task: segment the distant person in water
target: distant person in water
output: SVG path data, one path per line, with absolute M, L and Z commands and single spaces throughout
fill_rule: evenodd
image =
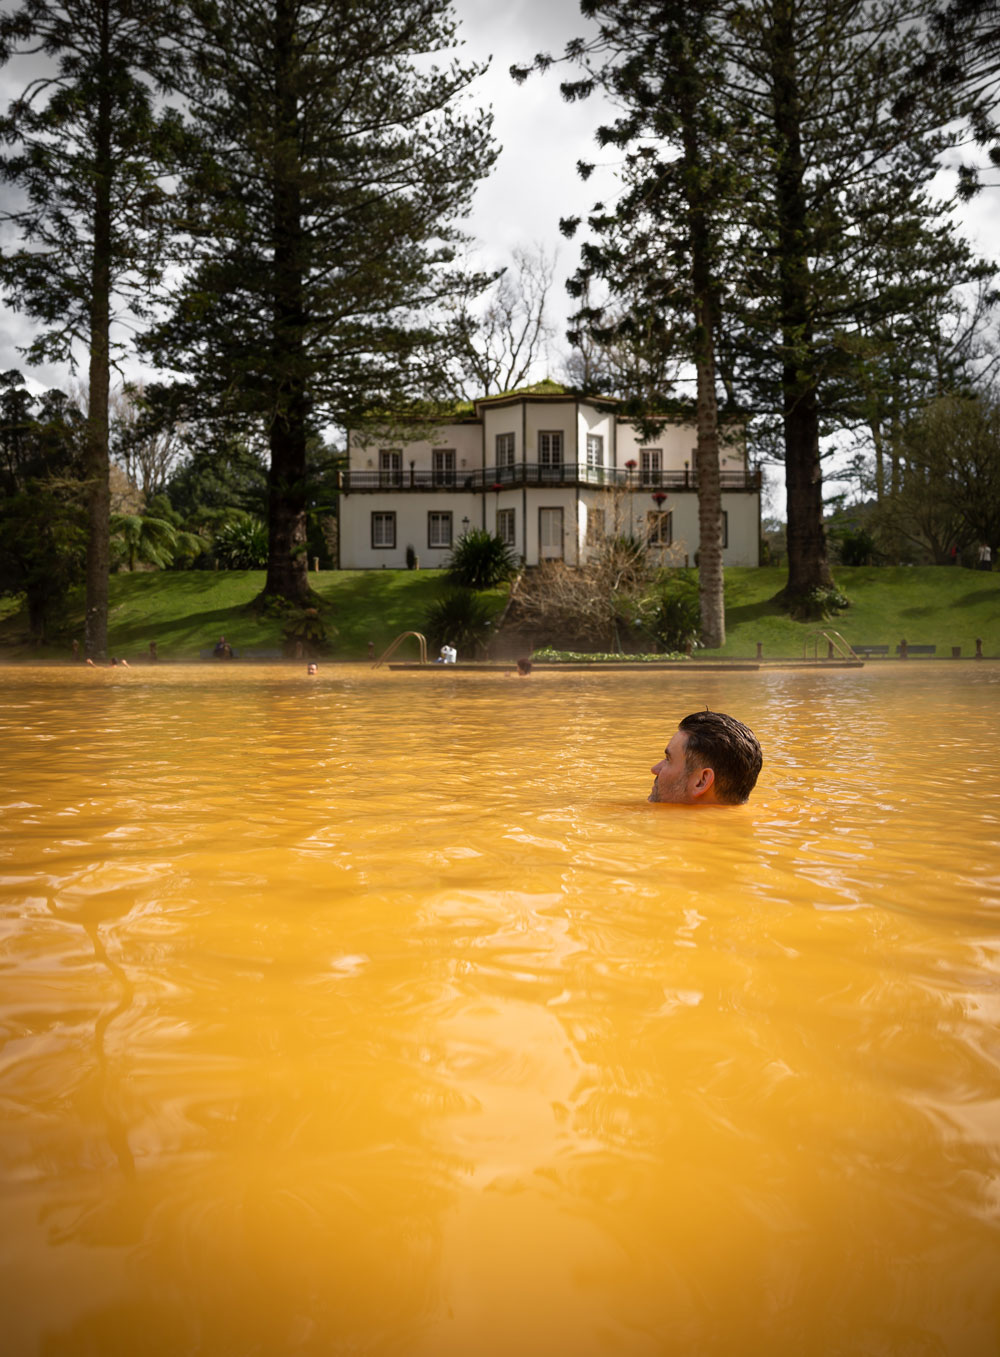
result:
M 307 676 L 315 676 L 318 672 L 318 665 L 314 662 L 309 662 L 307 669 Z
M 683 804 L 744 804 L 755 785 L 762 766 L 762 753 L 757 739 L 747 726 L 728 715 L 706 710 L 686 716 L 671 739 L 663 759 L 651 768 L 655 781 L 648 801 L 653 802 Z
M 232 649 L 223 634 L 219 639 L 214 648 L 213 654 L 216 659 L 232 659 Z

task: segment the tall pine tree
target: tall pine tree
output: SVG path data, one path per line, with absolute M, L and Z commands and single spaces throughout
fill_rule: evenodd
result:
M 106 654 L 110 539 L 108 416 L 110 373 L 118 345 L 112 323 L 121 311 L 142 315 L 158 282 L 171 236 L 167 185 L 180 133 L 176 117 L 158 107 L 156 95 L 176 74 L 178 52 L 169 42 L 176 25 L 175 5 L 152 0 L 27 0 L 16 10 L 0 17 L 0 61 L 24 72 L 24 87 L 0 121 L 0 143 L 9 148 L 0 160 L 0 179 L 13 190 L 0 219 L 20 245 L 0 258 L 0 283 L 7 301 L 39 322 L 42 328 L 28 352 L 29 361 L 73 361 L 82 350 L 88 359 L 87 414 L 84 465 L 88 504 L 85 646 L 88 656 Z
M 682 5 L 655 0 L 581 0 L 582 14 L 599 22 L 599 35 L 593 42 L 572 44 L 568 54 L 587 68 L 586 79 L 562 84 L 564 98 L 584 97 L 600 84 L 621 112 L 615 121 L 598 129 L 597 142 L 624 150 L 623 194 L 610 211 L 598 204 L 588 221 L 594 238 L 583 246 L 581 267 L 569 284 L 572 295 L 588 298 L 594 278 L 603 281 L 612 296 L 617 319 L 610 327 L 599 310 L 586 305 L 574 319 L 598 338 L 637 344 L 647 367 L 661 369 L 665 348 L 683 351 L 694 363 L 697 384 L 695 465 L 699 511 L 699 590 L 701 642 L 714 649 L 725 643 L 722 509 L 715 340 L 718 318 L 723 237 L 721 205 L 734 195 L 738 171 L 719 153 L 728 138 L 715 92 L 722 77 L 719 48 L 712 31 L 713 5 Z M 565 234 L 574 233 L 578 220 L 562 223 Z
M 820 440 L 830 416 L 837 413 L 834 393 L 850 376 L 855 337 L 880 326 L 887 315 L 914 314 L 926 304 L 925 279 L 941 266 L 934 233 L 951 231 L 945 207 L 925 194 L 951 136 L 943 130 L 955 110 L 952 100 L 930 87 L 901 103 L 932 0 L 745 0 L 732 5 L 725 42 L 730 74 L 724 92 L 741 133 L 752 186 L 742 208 L 745 244 L 735 293 L 747 334 L 745 374 L 761 405 L 777 408 L 782 421 L 787 497 L 789 578 L 783 597 L 794 613 L 818 612 L 832 583 L 824 531 Z M 860 255 L 914 249 L 922 241 L 927 248 L 910 257 L 913 286 L 882 291 L 874 274 L 857 268 Z
M 650 308 L 659 308 L 662 334 L 675 298 L 699 295 L 695 279 L 709 277 L 706 294 L 716 340 L 724 332 L 726 386 L 752 411 L 775 414 L 781 425 L 787 495 L 789 576 L 783 599 L 799 615 L 822 611 L 833 584 L 825 537 L 820 437 L 843 412 L 845 386 L 857 379 L 858 338 L 881 328 L 887 316 L 914 315 L 926 304 L 928 278 L 941 295 L 957 280 L 937 237 L 951 232 L 945 205 L 932 201 L 925 191 L 951 138 L 945 128 L 957 103 L 940 87 L 909 91 L 908 81 L 934 0 L 723 0 L 694 7 L 677 0 L 582 0 L 581 9 L 601 26 L 593 43 L 571 42 L 565 56 L 590 64 L 591 76 L 627 109 L 611 135 L 602 129 L 598 139 L 632 145 L 624 174 L 626 190 L 616 209 L 593 214 L 597 243 L 584 247 L 584 276 L 611 243 L 620 256 L 623 242 L 649 247 L 633 249 L 625 295 L 611 300 L 631 311 L 631 298 L 641 298 L 647 331 Z M 881 293 L 874 272 L 858 267 L 860 256 L 906 250 L 912 285 Z M 685 111 L 686 71 L 676 63 L 678 35 L 697 32 L 689 50 L 701 92 L 693 114 Z M 691 334 L 696 341 L 707 329 L 696 321 Z
M 494 159 L 489 114 L 460 111 L 460 97 L 481 68 L 451 59 L 457 32 L 447 4 L 437 0 L 193 0 L 189 6 L 196 54 L 189 103 L 203 153 L 188 182 L 194 263 L 172 315 L 154 336 L 153 350 L 165 365 L 179 369 L 220 412 L 238 412 L 264 430 L 270 450 L 269 562 L 265 594 L 301 604 L 309 600 L 306 537 L 307 442 L 324 424 L 391 409 L 407 398 L 432 392 L 443 373 L 444 318 L 436 324 L 434 312 L 455 287 L 450 266 L 462 238 L 456 224 Z

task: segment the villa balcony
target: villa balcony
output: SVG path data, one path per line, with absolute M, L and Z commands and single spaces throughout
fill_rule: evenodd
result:
M 602 488 L 642 492 L 661 490 L 669 492 L 697 491 L 698 483 L 694 470 L 644 470 L 640 467 L 605 468 L 566 463 L 556 465 L 520 462 L 509 466 L 469 470 L 448 471 L 414 468 L 390 470 L 350 468 L 340 473 L 343 493 L 399 491 L 461 491 L 479 493 L 539 485 L 575 488 Z M 720 471 L 721 489 L 731 491 L 760 491 L 761 471 Z

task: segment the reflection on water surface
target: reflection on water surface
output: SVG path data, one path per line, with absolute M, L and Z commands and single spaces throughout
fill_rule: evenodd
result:
M 6 1354 L 468 1354 L 996 1353 L 1000 1328 L 1000 1057 L 998 667 L 916 663 L 825 673 L 483 675 L 225 667 L 0 672 L 1 1291 Z M 748 808 L 704 811 L 646 804 L 651 767 L 681 715 L 706 703 L 747 720 L 765 747 L 765 772 Z

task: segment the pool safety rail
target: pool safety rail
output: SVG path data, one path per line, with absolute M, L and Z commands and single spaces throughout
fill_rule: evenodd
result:
M 808 652 L 811 641 L 813 652 L 813 659 L 819 659 L 819 648 L 821 640 L 825 640 L 827 644 L 827 659 L 836 659 L 858 660 L 859 657 L 851 646 L 838 631 L 832 629 L 813 632 L 805 638 L 803 646 L 803 659 L 808 658 Z
M 417 631 L 406 631 L 397 636 L 378 660 L 373 664 L 372 668 L 378 668 L 392 656 L 404 640 L 410 637 L 414 637 L 418 640 L 420 659 L 420 663 L 424 665 L 428 663 L 426 639 L 423 634 Z

